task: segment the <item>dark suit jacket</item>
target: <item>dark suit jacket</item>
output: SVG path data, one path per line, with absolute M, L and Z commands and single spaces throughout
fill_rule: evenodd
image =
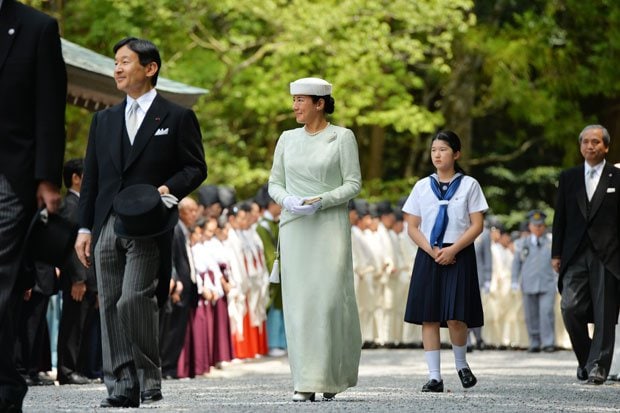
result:
M 186 238 L 181 227 L 180 226 L 185 224 L 179 221 L 174 229 L 172 252 L 173 265 L 176 271 L 176 279 L 182 282 L 183 286 L 183 290 L 181 294 L 181 301 L 177 305 L 185 306 L 189 308 L 195 308 L 198 302 L 197 287 L 191 280 L 191 273 L 189 260 L 186 245 Z
M 74 249 L 70 255 L 66 263 L 61 270 L 61 288 L 65 291 L 70 291 L 73 283 L 82 281 L 86 283 L 87 290 L 93 292 L 97 292 L 96 280 L 93 267 L 85 268 L 78 259 Z M 77 224 L 78 222 L 78 213 L 79 197 L 72 192 L 68 191 L 64 199 L 60 209 L 59 214 L 71 222 Z
M 95 113 L 91 124 L 79 205 L 79 228 L 90 228 L 93 234 L 93 246 L 95 245 L 103 225 L 111 211 L 114 198 L 121 189 L 134 184 L 150 184 L 156 187 L 166 185 L 179 200 L 186 196 L 203 182 L 207 175 L 207 170 L 199 125 L 194 112 L 169 101 L 158 94 L 148 111 L 136 135 L 131 152 L 123 168 L 122 161 L 122 142 L 125 124 L 125 101 L 108 109 Z M 167 297 L 171 270 L 171 251 L 172 231 L 157 238 L 159 244 L 161 261 L 157 296 L 161 306 Z M 165 134 L 154 135 L 158 130 L 167 130 Z
M 28 211 L 34 213 L 36 185 L 38 181 L 45 180 L 56 184 L 60 189 L 65 142 L 64 116 L 67 87 L 65 65 L 62 57 L 57 22 L 43 13 L 12 0 L 4 0 L 0 12 L 0 173 L 6 176 Z
M 565 171 L 561 173 L 560 178 L 553 226 L 552 257 L 561 257 L 561 265 L 558 286 L 560 293 L 562 290 L 562 279 L 567 267 L 573 258 L 580 254 L 579 247 L 585 236 L 589 237 L 595 252 L 605 266 L 606 270 L 613 274 L 616 278 L 620 279 L 620 170 L 606 161 L 598 185 L 588 208 L 585 186 L 585 173 L 583 164 Z

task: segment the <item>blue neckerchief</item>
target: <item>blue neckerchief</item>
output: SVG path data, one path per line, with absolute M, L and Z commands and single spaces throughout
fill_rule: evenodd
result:
M 431 233 L 430 240 L 431 247 L 437 245 L 441 248 L 443 245 L 443 239 L 449 220 L 447 212 L 448 202 L 454 195 L 459 187 L 462 179 L 464 175 L 458 172 L 448 185 L 448 187 L 443 196 L 438 179 L 438 177 L 434 174 L 430 176 L 431 189 L 439 201 L 439 210 Z

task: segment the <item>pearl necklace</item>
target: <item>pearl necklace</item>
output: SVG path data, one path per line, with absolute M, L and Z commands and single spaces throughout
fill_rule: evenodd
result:
M 315 132 L 311 132 L 313 133 L 307 131 L 306 126 L 304 126 L 304 130 L 307 135 L 311 136 L 315 136 L 322 132 L 328 127 L 330 126 L 330 122 L 327 122 L 326 126 L 323 128 Z

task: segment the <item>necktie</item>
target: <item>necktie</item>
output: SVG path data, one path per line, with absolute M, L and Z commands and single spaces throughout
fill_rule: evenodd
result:
M 138 117 L 137 113 L 139 106 L 138 102 L 134 101 L 131 106 L 127 114 L 126 126 L 131 145 L 133 145 L 134 140 L 137 132 L 138 126 Z
M 588 172 L 586 179 L 586 189 L 588 200 L 590 201 L 596 189 L 595 173 L 595 169 L 591 168 Z
M 430 237 L 430 242 L 431 246 L 439 245 L 440 249 L 443 245 L 443 240 L 449 220 L 447 210 L 449 200 L 453 197 L 460 185 L 463 175 L 458 173 L 449 184 L 445 194 L 441 193 L 439 181 L 433 176 L 430 177 L 431 189 L 439 201 L 439 209 Z

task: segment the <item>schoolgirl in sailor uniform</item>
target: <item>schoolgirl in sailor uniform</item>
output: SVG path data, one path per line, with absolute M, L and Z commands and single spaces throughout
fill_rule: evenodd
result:
M 431 158 L 437 172 L 417 182 L 403 207 L 410 237 L 418 246 L 405 314 L 405 322 L 422 325 L 422 332 L 425 355 L 429 370 L 429 380 L 422 388 L 422 392 L 443 392 L 443 382 L 440 371 L 440 327 L 449 327 L 457 372 L 464 388 L 473 387 L 477 381 L 466 361 L 467 336 L 468 328 L 483 326 L 483 314 L 477 273 L 475 253 L 473 242 L 483 229 L 483 214 L 489 207 L 478 182 L 473 178 L 464 174 L 456 162 L 460 155 L 461 144 L 458 136 L 452 131 L 441 131 L 432 139 Z

